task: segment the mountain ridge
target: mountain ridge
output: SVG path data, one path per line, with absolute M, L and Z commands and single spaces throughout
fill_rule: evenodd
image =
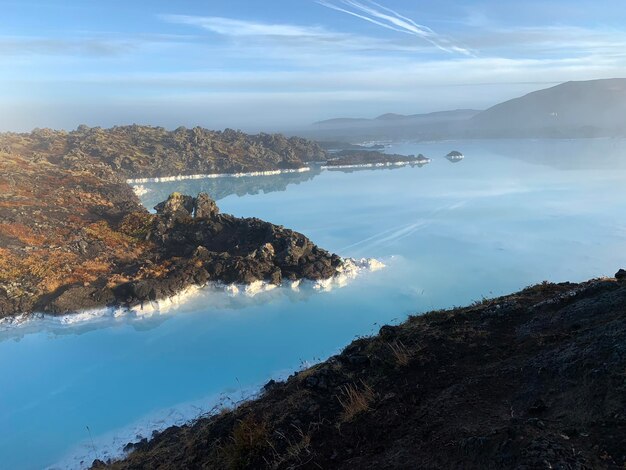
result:
M 313 125 L 322 125 L 338 123 L 352 123 L 365 122 L 388 121 L 397 121 L 417 119 L 442 118 L 447 118 L 468 115 L 472 115 L 481 112 L 480 110 L 460 108 L 462 109 L 459 109 L 413 114 L 408 115 L 396 113 L 387 113 L 379 115 L 374 118 L 353 118 L 347 117 L 333 118 L 314 122 Z
M 310 131 L 302 134 L 320 140 L 329 139 L 340 140 L 418 139 L 431 140 L 473 138 L 557 138 L 613 137 L 626 136 L 626 124 L 622 118 L 626 113 L 626 77 L 580 81 L 570 81 L 528 93 L 496 104 L 482 111 L 463 109 L 408 115 L 389 113 L 383 114 L 373 119 L 355 118 L 343 118 L 320 121 L 313 124 Z

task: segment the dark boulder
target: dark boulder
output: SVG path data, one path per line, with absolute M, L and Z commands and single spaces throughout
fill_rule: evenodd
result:
M 41 308 L 49 313 L 60 314 L 72 313 L 76 311 L 96 309 L 110 303 L 114 300 L 114 296 L 111 290 L 107 288 L 97 288 L 92 286 L 74 285 L 75 286 L 63 287 L 49 296 L 51 297 Z

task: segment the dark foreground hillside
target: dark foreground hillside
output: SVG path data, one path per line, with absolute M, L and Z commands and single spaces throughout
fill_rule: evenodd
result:
M 181 427 L 173 427 L 138 445 L 126 460 L 110 465 L 116 469 L 274 468 L 338 469 L 545 468 L 561 469 L 626 468 L 626 281 L 603 279 L 580 284 L 541 284 L 512 295 L 455 310 L 434 312 L 411 318 L 401 326 L 384 326 L 377 337 L 356 340 L 339 355 L 289 378 L 285 383 L 270 383 L 261 397 L 236 409 Z

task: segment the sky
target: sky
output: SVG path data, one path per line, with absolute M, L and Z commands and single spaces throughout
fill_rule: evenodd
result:
M 135 123 L 175 128 L 181 125 L 222 129 L 228 127 L 252 131 L 297 130 L 319 120 L 338 117 L 372 117 L 389 112 L 409 114 L 461 108 L 483 109 L 507 99 L 569 80 L 626 77 L 626 9 L 622 0 L 464 1 L 438 0 L 207 0 L 203 1 L 73 0 L 0 0 L 0 130 L 28 131 L 36 127 L 72 129 L 81 124 L 104 127 Z

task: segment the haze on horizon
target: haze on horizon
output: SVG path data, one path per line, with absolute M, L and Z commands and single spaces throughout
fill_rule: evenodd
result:
M 121 2 L 79 2 L 75 0 L 4 0 L 0 20 L 0 130 L 27 131 L 37 126 L 71 129 L 82 123 L 97 126 L 138 123 L 171 127 L 199 125 L 210 128 L 232 127 L 247 130 L 296 130 L 318 120 L 339 117 L 370 117 L 389 112 L 409 114 L 459 108 L 483 109 L 504 100 L 565 81 L 626 76 L 626 10 L 619 0 L 604 1 L 601 9 L 589 0 L 573 2 L 562 0 L 520 2 L 430 0 L 418 2 L 398 0 L 279 0 L 255 2 L 241 0 Z

